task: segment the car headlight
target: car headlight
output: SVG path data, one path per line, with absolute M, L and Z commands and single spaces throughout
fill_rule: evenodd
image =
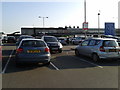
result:
M 61 48 L 63 48 L 62 44 L 59 42 L 60 49 Z

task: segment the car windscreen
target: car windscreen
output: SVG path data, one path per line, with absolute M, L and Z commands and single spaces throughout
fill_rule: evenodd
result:
M 8 37 L 8 39 L 15 39 L 15 37 Z
M 118 46 L 117 42 L 113 40 L 106 40 L 103 42 L 103 46 L 106 47 L 114 47 Z
M 52 37 L 44 37 L 45 42 L 58 42 L 56 38 Z
M 23 41 L 21 45 L 21 46 L 28 47 L 45 47 L 46 45 L 43 41 L 35 40 L 25 40 L 27 41 Z
M 77 40 L 81 40 L 83 38 L 79 37 L 74 38 Z
M 66 40 L 64 39 L 58 39 L 61 40 Z

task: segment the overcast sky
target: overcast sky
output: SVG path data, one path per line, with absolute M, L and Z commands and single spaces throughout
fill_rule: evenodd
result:
M 6 33 L 11 33 L 15 31 L 20 31 L 21 27 L 24 26 L 37 26 L 41 27 L 43 26 L 43 22 L 42 18 L 38 18 L 39 16 L 43 17 L 47 17 L 49 18 L 45 18 L 45 27 L 57 27 L 74 26 L 78 26 L 81 28 L 82 28 L 82 24 L 84 21 L 84 0 L 33 0 L 35 1 L 31 0 L 2 0 L 2 2 L 0 4 L 0 13 L 1 11 L 0 17 L 1 21 L 0 23 L 2 23 L 0 26 L 0 31 L 4 31 Z M 115 22 L 115 28 L 118 28 L 118 1 L 120 1 L 120 0 L 86 0 L 87 2 L 87 21 L 89 24 L 89 28 L 97 28 L 98 26 L 98 13 L 100 10 L 100 27 L 103 28 L 104 28 L 104 23 L 107 22 Z

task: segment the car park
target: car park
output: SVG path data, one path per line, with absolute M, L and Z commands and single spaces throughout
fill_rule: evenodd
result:
M 18 46 L 21 40 L 27 38 L 35 38 L 33 36 L 27 35 L 21 35 L 17 40 L 16 45 Z
M 59 42 L 55 36 L 42 36 L 42 40 L 44 40 L 47 44 L 50 49 L 51 53 L 53 52 L 57 52 L 62 53 L 62 49 L 63 47 L 61 43 Z
M 77 56 L 82 55 L 88 56 L 90 57 L 95 61 L 100 61 L 102 59 L 109 59 L 116 58 L 113 60 L 120 58 L 120 48 L 118 44 L 116 39 L 102 38 L 90 38 L 92 39 L 88 39 L 84 41 L 75 48 L 75 53 Z
M 46 43 L 42 40 L 41 39 L 37 39 L 29 38 L 30 39 L 26 38 L 28 39 L 22 39 L 22 40 L 16 50 L 15 59 L 16 57 L 15 61 L 17 66 L 21 64 L 28 63 L 38 63 L 49 64 L 50 62 L 51 55 L 50 52 L 49 48 Z

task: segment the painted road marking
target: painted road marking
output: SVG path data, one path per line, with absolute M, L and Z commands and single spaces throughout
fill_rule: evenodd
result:
M 103 67 L 99 65 L 86 60 L 82 59 L 80 59 L 80 60 L 91 64 L 96 66 L 100 68 L 104 68 Z
M 104 68 L 103 67 L 97 64 L 91 62 L 83 59 L 81 58 L 79 58 L 80 60 L 88 63 L 98 67 L 100 68 Z M 69 54 L 67 53 L 66 53 L 67 55 Z M 69 51 L 72 52 L 74 51 Z M 77 56 L 77 58 L 78 58 L 78 57 Z
M 60 70 L 51 62 L 50 63 L 56 70 Z
M 14 50 L 13 49 L 10 55 L 6 64 L 2 72 L 3 73 L 5 73 L 6 70 L 11 58 L 13 54 Z

